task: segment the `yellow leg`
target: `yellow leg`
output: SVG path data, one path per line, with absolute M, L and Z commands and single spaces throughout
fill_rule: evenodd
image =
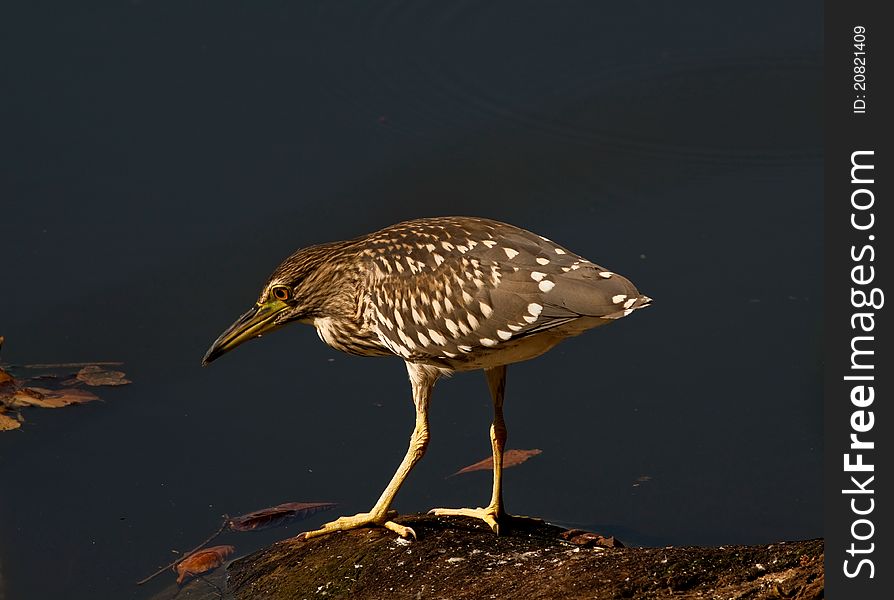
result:
M 502 498 L 502 484 L 503 454 L 507 437 L 507 431 L 503 416 L 503 401 L 505 392 L 506 374 L 506 365 L 484 370 L 494 405 L 494 419 L 490 429 L 490 437 L 492 446 L 494 470 L 492 496 L 490 504 L 486 507 L 473 509 L 469 508 L 450 509 L 444 508 L 431 509 L 430 514 L 452 516 L 467 516 L 484 520 L 495 533 L 499 534 L 500 520 L 505 521 L 509 516 L 504 510 Z
M 394 532 L 404 538 L 417 537 L 412 528 L 400 525 L 388 519 L 396 514 L 390 510 L 391 503 L 408 474 L 423 455 L 429 442 L 428 417 L 428 406 L 433 387 L 439 376 L 439 371 L 435 368 L 407 363 L 413 392 L 413 398 L 416 410 L 416 420 L 408 451 L 391 480 L 372 509 L 368 512 L 350 516 L 346 516 L 325 524 L 321 528 L 303 534 L 306 539 L 333 532 L 365 527 L 381 526 Z
M 506 367 L 502 366 L 495 369 L 487 370 L 486 374 L 494 405 L 494 420 L 490 430 L 494 467 L 492 498 L 489 508 L 493 509 L 498 516 L 502 516 L 505 512 L 503 506 L 502 493 L 503 454 L 507 437 L 507 432 L 503 415 L 503 403 L 506 379 Z

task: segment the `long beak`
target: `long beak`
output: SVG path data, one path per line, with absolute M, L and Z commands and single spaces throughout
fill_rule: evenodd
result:
M 202 365 L 206 366 L 217 358 L 238 346 L 244 342 L 275 330 L 283 325 L 274 323 L 275 317 L 288 306 L 283 302 L 274 301 L 264 304 L 257 305 L 245 313 L 225 331 L 215 341 L 202 359 Z

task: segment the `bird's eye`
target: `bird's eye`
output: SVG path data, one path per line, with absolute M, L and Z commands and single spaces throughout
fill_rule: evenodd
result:
M 289 300 L 291 295 L 289 288 L 282 286 L 278 286 L 271 289 L 271 293 L 273 297 L 277 300 L 281 301 L 285 301 Z

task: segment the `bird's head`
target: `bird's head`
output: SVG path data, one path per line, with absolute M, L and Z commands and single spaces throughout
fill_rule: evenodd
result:
M 333 274 L 338 274 L 337 259 L 339 254 L 335 243 L 302 249 L 295 253 L 282 262 L 268 279 L 261 291 L 254 306 L 242 315 L 218 337 L 203 357 L 202 364 L 207 365 L 217 358 L 245 342 L 276 330 L 293 321 L 309 322 L 322 315 L 335 290 L 331 280 Z

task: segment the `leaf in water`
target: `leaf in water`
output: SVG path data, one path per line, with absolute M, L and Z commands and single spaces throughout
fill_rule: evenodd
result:
M 178 574 L 177 583 L 182 584 L 187 577 L 200 575 L 217 568 L 223 564 L 224 559 L 235 551 L 234 545 L 221 545 L 202 549 L 190 555 L 183 560 L 176 564 L 175 570 Z
M 38 369 L 42 370 L 51 369 L 76 368 L 81 368 L 87 366 L 119 366 L 125 363 L 118 361 L 93 361 L 91 362 L 54 363 L 34 363 L 22 365 L 23 368 L 30 369 Z
M 64 388 L 59 390 L 53 390 L 52 393 L 58 396 L 68 404 L 81 404 L 98 400 L 101 398 L 89 391 L 76 388 Z
M 58 408 L 68 405 L 49 390 L 41 388 L 22 388 L 16 390 L 9 401 L 9 405 L 16 408 L 20 408 L 28 406 L 36 406 L 44 408 Z
M 15 379 L 8 373 L 1 368 L 0 369 L 0 403 L 2 403 L 10 397 L 15 391 L 17 384 Z
M 35 375 L 27 378 L 28 381 L 57 381 L 60 379 L 60 375 L 56 374 L 46 373 Z
M 7 370 L 11 366 L 7 364 L 0 365 L 0 414 L 7 409 L 21 409 L 30 407 L 57 408 L 94 401 L 100 399 L 96 395 L 81 388 L 82 384 L 93 386 L 117 386 L 131 383 L 123 372 L 107 370 L 106 366 L 115 366 L 123 363 L 117 362 L 101 362 L 93 361 L 89 363 L 71 363 L 33 364 L 15 367 L 16 371 L 20 368 L 50 370 L 80 368 L 79 373 L 40 373 L 30 376 L 17 378 Z M 4 417 L 0 432 L 20 427 L 23 419 L 16 413 L 17 421 L 12 420 L 8 415 Z M 28 384 L 51 380 L 53 383 L 42 383 L 60 389 L 49 389 Z M 61 377 L 73 377 L 61 382 Z M 2 346 L 2 336 L 0 336 L 0 346 Z
M 31 406 L 36 406 L 44 408 L 59 408 L 73 404 L 78 404 L 98 400 L 97 396 L 87 391 L 74 388 L 66 388 L 59 390 L 51 390 L 44 388 L 27 387 L 16 390 L 9 401 L 9 405 L 16 408 Z
M 16 419 L 11 417 L 4 413 L 2 406 L 0 406 L 0 431 L 7 431 L 19 428 L 21 426 L 21 422 Z
M 120 371 L 113 371 L 104 369 L 96 365 L 90 365 L 82 368 L 77 374 L 76 379 L 90 386 L 113 386 L 129 384 L 131 381 L 125 378 L 125 374 Z
M 324 502 L 310 503 L 303 503 L 291 502 L 253 512 L 230 519 L 228 523 L 230 529 L 237 531 L 245 531 L 258 530 L 282 525 L 293 520 L 303 520 L 316 513 L 334 508 L 337 504 Z
M 532 457 L 541 454 L 543 450 L 537 449 L 524 450 L 513 449 L 504 451 L 503 458 L 503 468 L 513 467 L 523 463 Z M 467 466 L 452 474 L 452 476 L 476 471 L 489 470 L 493 470 L 493 457 L 491 456 L 471 465 Z

